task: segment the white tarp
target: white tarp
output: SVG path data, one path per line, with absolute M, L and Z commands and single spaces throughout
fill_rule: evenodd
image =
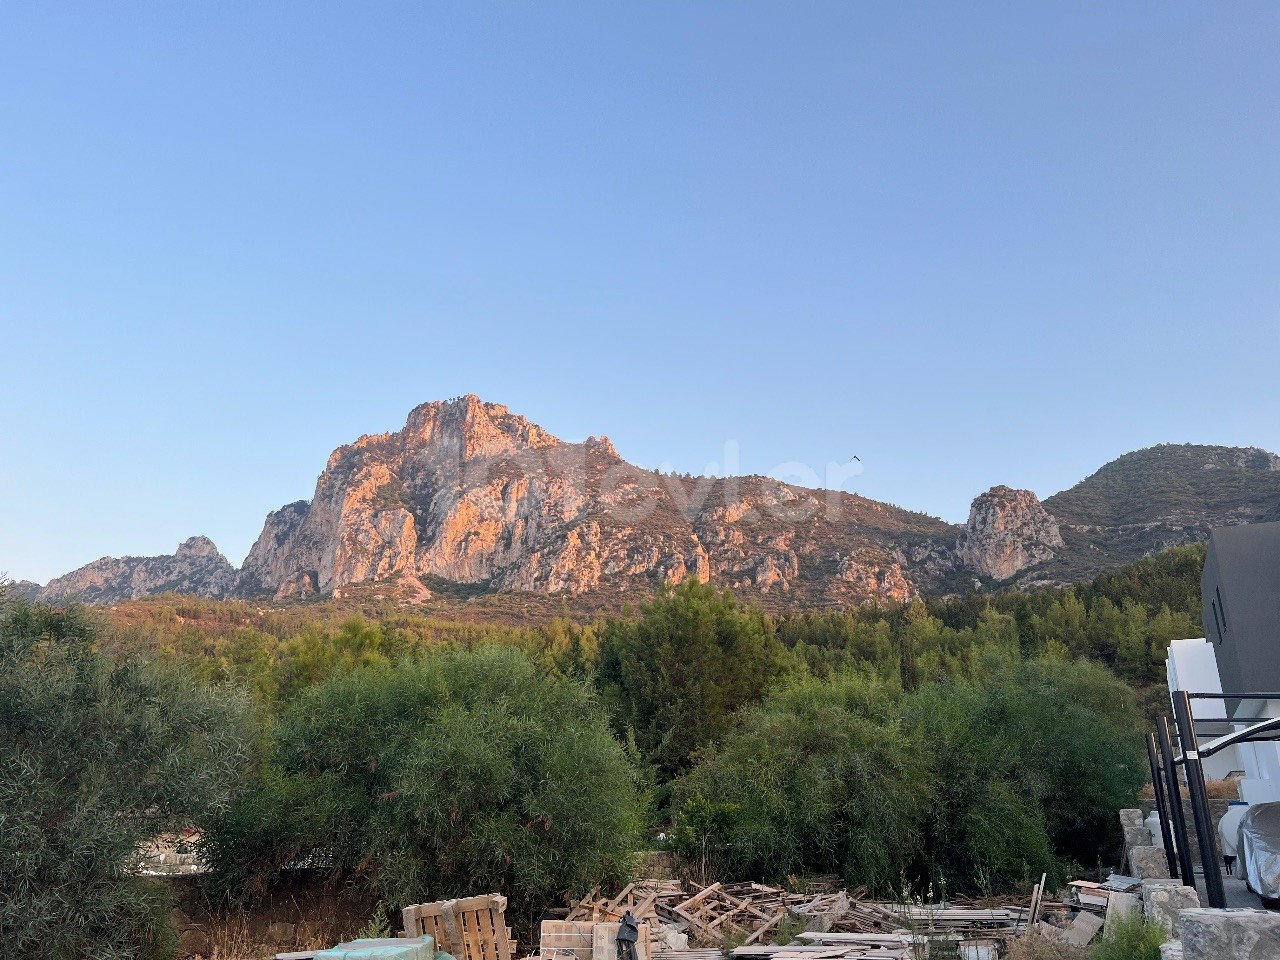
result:
M 1280 900 L 1280 801 L 1251 805 L 1241 819 L 1238 830 L 1238 862 L 1250 889 L 1261 896 Z

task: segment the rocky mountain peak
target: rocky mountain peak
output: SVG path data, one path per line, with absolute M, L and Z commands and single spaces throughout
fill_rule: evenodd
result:
M 436 451 L 447 452 L 464 461 L 480 457 L 514 453 L 527 449 L 538 449 L 558 445 L 561 441 L 524 417 L 511 413 L 505 405 L 485 402 L 474 395 L 468 394 L 449 401 L 438 401 L 422 404 L 410 412 L 400 438 L 401 443 Z
M 52 602 L 75 598 L 90 603 L 113 603 L 170 591 L 219 598 L 229 595 L 236 582 L 236 571 L 208 537 L 198 536 L 184 541 L 173 554 L 148 557 L 105 557 L 49 582 L 40 592 L 39 599 Z
M 513 591 L 586 595 L 586 603 L 643 597 L 660 584 L 692 576 L 756 596 L 766 603 L 835 606 L 972 589 L 974 575 L 1018 585 L 1079 582 L 1153 552 L 1206 537 L 1211 526 L 1280 519 L 1280 458 L 1261 449 L 1166 444 L 1126 454 L 1042 504 L 1033 492 L 998 485 L 975 499 L 964 527 L 839 491 L 807 489 L 760 476 L 698 477 L 645 470 L 625 462 L 605 435 L 566 443 L 508 408 L 470 395 L 416 406 L 398 431 L 365 436 L 332 452 L 312 495 L 271 512 L 240 571 L 235 571 L 207 537 L 191 537 L 168 556 L 102 558 L 39 589 L 42 599 L 110 603 L 171 590 L 211 597 L 290 599 L 345 591 L 346 586 L 384 580 L 392 595 L 407 584 L 410 602 L 450 583 L 468 586 L 463 593 Z M 35 593 L 36 585 L 22 584 L 8 590 Z
M 209 538 L 202 536 L 193 536 L 178 546 L 175 556 L 180 557 L 194 557 L 210 558 L 220 556 L 220 552 L 214 543 Z
M 415 407 L 400 432 L 365 437 L 334 452 L 318 480 L 313 500 L 272 513 L 245 561 L 237 591 L 243 595 L 269 593 L 281 599 L 374 580 L 435 578 L 493 589 L 578 594 L 599 590 L 651 589 L 659 583 L 695 576 L 777 593 L 813 589 L 841 599 L 889 598 L 912 589 L 901 573 L 898 531 L 926 540 L 955 537 L 948 525 L 879 504 L 874 512 L 860 497 L 799 489 L 761 478 L 666 477 L 625 463 L 605 435 L 567 444 L 504 406 L 469 395 Z M 824 565 L 840 564 L 840 578 L 823 580 Z
M 960 559 L 965 566 L 999 581 L 1007 580 L 1031 566 L 1052 559 L 1056 551 L 1064 546 L 1058 523 L 1045 509 L 1034 492 L 998 485 L 976 498 L 972 503 L 969 517 L 958 544 Z
M 617 451 L 610 439 L 604 435 L 597 437 L 588 437 L 584 444 L 587 449 L 599 452 L 610 458 L 618 458 Z

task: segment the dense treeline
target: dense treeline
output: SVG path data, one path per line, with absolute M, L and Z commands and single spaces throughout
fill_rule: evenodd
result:
M 701 870 L 773 880 L 805 872 L 836 872 L 885 894 L 910 886 L 992 891 L 1112 855 L 1115 809 L 1131 802 L 1144 776 L 1140 687 L 1156 692 L 1168 641 L 1198 634 L 1201 547 L 1178 548 L 1073 589 L 1002 593 L 774 617 L 694 580 L 665 591 L 629 615 L 583 623 L 564 618 L 526 629 L 459 623 L 395 612 L 336 621 L 297 609 L 251 618 L 243 606 L 182 599 L 155 604 L 124 628 L 96 624 L 90 615 L 0 599 L 8 702 L 21 706 L 60 698 L 58 730 L 98 729 L 114 707 L 107 678 L 136 678 L 139 723 L 121 724 L 109 748 L 87 739 L 84 750 L 126 749 L 157 766 L 138 772 L 142 783 L 170 782 L 193 762 L 209 762 L 219 781 L 196 775 L 190 796 L 113 793 L 93 755 L 80 758 L 89 781 L 50 780 L 36 798 L 15 780 L 2 785 L 33 812 L 76 803 L 67 790 L 101 789 L 120 826 L 139 822 L 129 810 L 165 811 L 164 824 L 200 827 L 217 889 L 234 898 L 262 892 L 289 867 L 305 863 L 340 871 L 393 905 L 497 886 L 526 914 L 626 871 L 644 832 L 670 831 L 674 846 Z M 68 895 L 102 904 L 101 917 L 124 916 L 137 827 L 94 851 L 99 887 L 41 890 L 40 856 L 5 830 L 21 884 L 52 920 Z M 55 758 L 30 733 L 34 713 L 10 707 L 0 731 L 7 766 L 75 763 L 76 740 Z
M 1201 635 L 1199 586 L 1205 548 L 1199 544 L 1171 549 L 1074 588 L 975 594 L 965 597 L 867 605 L 848 610 L 774 617 L 750 610 L 761 634 L 793 652 L 800 669 L 823 678 L 853 667 L 898 679 L 909 689 L 929 680 L 969 674 L 976 649 L 1014 641 L 1024 656 L 1050 655 L 1094 659 L 1137 688 L 1162 681 L 1166 646 L 1173 639 Z M 394 663 L 411 651 L 443 644 L 465 647 L 497 642 L 522 648 L 546 672 L 578 678 L 592 677 L 601 663 L 601 637 L 609 630 L 654 632 L 655 626 L 637 627 L 635 616 L 582 622 L 564 616 L 535 627 L 500 626 L 423 617 L 389 607 L 375 617 L 318 615 L 307 607 L 269 613 L 250 622 L 243 605 L 176 597 L 171 603 L 152 603 L 129 626 L 112 630 L 113 648 L 178 660 L 210 682 L 230 681 L 250 686 L 262 703 L 272 706 L 292 700 L 300 691 L 332 675 L 362 666 Z

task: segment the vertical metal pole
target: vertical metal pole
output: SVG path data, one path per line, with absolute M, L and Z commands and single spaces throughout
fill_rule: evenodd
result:
M 1194 887 L 1195 883 L 1193 862 L 1191 856 L 1189 839 L 1179 786 L 1179 779 L 1174 757 L 1169 721 L 1167 717 L 1160 716 L 1157 726 L 1161 757 L 1167 795 L 1169 802 L 1169 816 L 1173 827 L 1180 867 L 1179 872 L 1184 885 Z
M 1172 837 L 1172 827 L 1167 814 L 1167 803 L 1160 764 L 1158 758 L 1156 734 L 1149 732 L 1145 735 L 1155 803 L 1161 826 L 1161 837 L 1171 877 L 1177 878 L 1181 875 Z
M 1202 763 L 1199 754 L 1190 702 L 1187 691 L 1173 691 L 1173 703 L 1197 836 L 1200 848 L 1206 888 L 1210 907 L 1220 909 L 1226 907 L 1222 876 L 1222 864 L 1218 854 L 1215 832 L 1210 813 Z

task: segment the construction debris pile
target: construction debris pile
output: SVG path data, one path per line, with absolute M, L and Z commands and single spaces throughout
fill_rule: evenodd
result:
M 615 960 L 612 938 L 627 913 L 638 923 L 637 960 L 716 960 L 726 953 L 738 960 L 890 960 L 923 956 L 994 960 L 1002 941 L 1025 934 L 1030 923 L 1039 928 L 1045 917 L 1069 929 L 1079 906 L 1045 901 L 1038 886 L 1032 897 L 1005 897 L 993 902 L 954 901 L 941 905 L 869 900 L 863 887 L 853 891 L 835 890 L 833 879 L 797 893 L 758 883 L 713 883 L 705 886 L 674 880 L 647 880 L 630 884 L 615 897 L 605 897 L 595 890 L 572 907 L 565 920 L 543 920 L 538 960 Z
M 959 897 L 941 904 L 871 900 L 865 887 L 837 890 L 837 877 L 811 879 L 787 889 L 753 882 L 700 884 L 670 879 L 634 881 L 613 897 L 596 890 L 541 922 L 536 950 L 518 949 L 505 917 L 506 897 L 493 894 L 407 906 L 403 912 L 403 929 L 397 940 L 357 940 L 326 951 L 277 954 L 277 960 L 416 957 L 414 950 L 440 951 L 462 960 L 580 960 L 725 960 L 850 960 L 997 960 L 1006 941 L 1033 933 L 1078 946 L 1086 945 L 1122 911 L 1133 909 L 1140 879 L 1113 875 L 1103 882 L 1074 881 L 1061 901 L 1046 898 L 1045 877 L 1028 896 L 1008 896 L 977 901 Z M 1150 890 L 1153 908 L 1170 900 L 1177 887 L 1163 886 Z

